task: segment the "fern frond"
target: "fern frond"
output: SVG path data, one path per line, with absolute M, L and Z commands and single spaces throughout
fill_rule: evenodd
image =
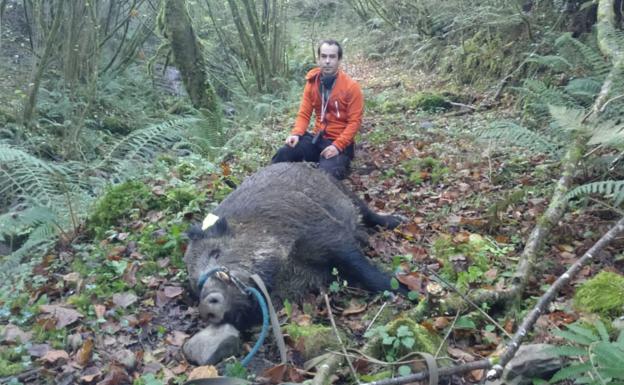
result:
M 195 118 L 182 118 L 150 126 L 133 132 L 115 144 L 96 168 L 118 171 L 124 170 L 130 165 L 137 162 L 146 163 L 150 161 L 156 154 L 170 147 L 183 138 L 183 131 L 191 125 L 199 121 Z
M 28 239 L 22 244 L 20 248 L 16 250 L 8 256 L 2 259 L 0 263 L 0 277 L 4 279 L 10 278 L 22 264 L 22 260 L 27 256 L 29 261 L 33 262 L 34 260 L 33 256 L 39 256 L 51 249 L 56 241 L 56 228 L 49 224 L 43 224 L 33 229 L 28 236 Z
M 580 133 L 586 132 L 587 128 L 582 121 L 585 114 L 584 110 L 568 108 L 561 106 L 548 105 L 549 112 L 553 119 L 553 123 L 558 127 L 564 130 Z
M 485 139 L 491 139 L 515 145 L 520 145 L 533 151 L 555 155 L 559 151 L 560 145 L 547 136 L 528 129 L 513 122 L 507 121 L 497 121 L 490 124 L 487 130 L 483 130 L 480 136 Z
M 566 196 L 568 200 L 580 197 L 584 197 L 593 194 L 599 194 L 614 201 L 614 205 L 619 206 L 624 200 L 624 180 L 620 181 L 606 180 L 608 181 L 600 181 L 582 185 L 575 188 L 568 192 Z
M 567 70 L 571 68 L 572 64 L 564 58 L 560 56 L 556 55 L 533 55 L 526 59 L 526 63 L 534 63 L 539 65 L 548 67 L 556 71 L 562 72 Z
M 0 195 L 7 197 L 26 197 L 40 206 L 52 206 L 58 203 L 58 198 L 61 194 L 59 190 L 59 184 L 68 179 L 68 174 L 65 168 L 39 159 L 16 147 L 9 145 L 0 143 Z
M 580 40 L 573 38 L 571 33 L 564 33 L 555 41 L 555 45 L 561 54 L 569 57 L 569 60 L 574 60 L 580 65 L 588 67 L 591 72 L 600 76 L 606 76 L 610 71 L 612 66 L 603 57 L 598 50 L 583 43 Z

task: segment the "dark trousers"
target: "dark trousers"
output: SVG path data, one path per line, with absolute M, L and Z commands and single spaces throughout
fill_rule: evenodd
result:
M 329 139 L 319 138 L 316 143 L 312 143 L 313 136 L 309 132 L 300 137 L 298 144 L 294 148 L 286 145 L 279 149 L 272 159 L 272 163 L 287 162 L 299 162 L 303 161 L 310 162 L 318 162 L 319 168 L 325 171 L 339 180 L 344 179 L 348 174 L 350 163 L 354 156 L 354 143 L 351 144 L 336 156 L 326 159 L 320 156 L 321 152 L 333 142 Z

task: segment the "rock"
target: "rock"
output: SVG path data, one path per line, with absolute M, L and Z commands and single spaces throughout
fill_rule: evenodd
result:
M 240 344 L 239 331 L 230 324 L 223 324 L 218 326 L 210 325 L 185 342 L 183 348 L 183 352 L 187 360 L 191 363 L 197 365 L 212 365 L 222 360 L 223 358 L 238 354 L 240 350 Z
M 489 385 L 501 384 L 510 385 L 525 385 L 532 384 L 534 379 L 538 378 L 547 380 L 557 371 L 562 368 L 562 362 L 561 358 L 548 351 L 554 347 L 548 344 L 531 344 L 521 346 L 513 359 L 506 366 L 502 376 L 502 380 L 491 382 L 485 382 Z

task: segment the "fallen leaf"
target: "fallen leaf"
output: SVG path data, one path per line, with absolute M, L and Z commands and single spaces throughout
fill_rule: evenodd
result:
M 261 376 L 265 378 L 272 384 L 278 384 L 284 382 L 293 382 L 298 383 L 302 381 L 303 377 L 295 368 L 288 364 L 280 364 L 273 367 L 267 369 L 263 372 Z
M 189 365 L 185 363 L 181 363 L 175 367 L 171 369 L 174 374 L 176 375 L 180 375 L 184 373 L 185 373 L 188 368 Z
M 68 325 L 72 324 L 82 317 L 82 314 L 77 311 L 73 309 L 64 307 L 59 305 L 40 305 L 41 312 L 49 314 L 53 316 L 57 321 L 55 325 L 56 329 L 61 329 Z
M 471 354 L 460 349 L 448 346 L 447 351 L 450 356 L 456 359 L 461 360 L 465 362 L 471 362 L 475 360 L 475 357 Z
M 485 371 L 482 369 L 476 369 L 478 370 L 473 370 L 469 373 L 472 380 L 471 382 L 480 382 L 483 378 L 485 374 Z
M 484 273 L 484 276 L 489 279 L 489 280 L 494 281 L 497 277 L 498 272 L 496 268 L 492 268 L 490 269 Z
M 114 365 L 110 367 L 108 372 L 105 378 L 101 381 L 96 384 L 99 385 L 117 385 L 128 384 L 132 383 L 132 380 L 126 371 L 122 366 Z
M 83 382 L 89 383 L 94 381 L 101 376 L 101 372 L 99 368 L 98 368 L 94 366 L 87 368 L 82 372 L 82 376 L 79 379 Z
M 138 300 L 138 298 L 134 293 L 130 292 L 125 292 L 127 293 L 117 293 L 113 295 L 113 299 L 112 300 L 114 304 L 123 308 L 126 308 L 134 303 Z
M 352 315 L 359 314 L 363 312 L 367 309 L 367 303 L 359 303 L 355 300 L 351 300 L 347 309 L 345 309 L 342 313 L 343 316 L 347 316 Z
M 176 286 L 166 286 L 164 289 L 164 293 L 167 298 L 172 298 L 176 297 L 180 295 L 184 292 L 184 289 L 180 287 Z
M 396 274 L 397 280 L 404 285 L 411 291 L 422 293 L 423 291 L 423 279 L 421 274 L 417 272 L 412 272 L 408 274 Z
M 2 337 L 3 343 L 7 343 L 11 344 L 16 343 L 20 343 L 24 344 L 30 341 L 32 337 L 32 332 L 25 332 L 17 326 L 12 324 L 8 324 L 5 328 Z
M 174 330 L 173 332 L 166 337 L 165 341 L 171 345 L 176 346 L 182 346 L 187 338 L 189 337 L 189 335 L 180 331 Z
M 95 314 L 98 319 L 103 319 L 106 312 L 106 306 L 99 304 L 95 304 L 94 307 Z
M 433 327 L 438 331 L 444 330 L 449 324 L 451 322 L 445 317 L 436 317 L 433 323 Z
M 82 367 L 87 366 L 91 359 L 93 351 L 93 346 L 94 344 L 92 339 L 87 339 L 82 346 L 76 353 L 75 358 L 76 363 Z
M 45 363 L 51 364 L 55 364 L 57 361 L 61 360 L 66 363 L 69 359 L 69 355 L 66 351 L 62 350 L 50 350 L 44 354 L 41 358 L 40 360 Z
M 214 378 L 219 376 L 217 369 L 213 366 L 209 365 L 210 366 L 200 366 L 192 370 L 190 374 L 189 375 L 188 380 L 191 380 L 207 378 Z
M 123 280 L 128 283 L 129 286 L 132 287 L 136 285 L 136 274 L 139 269 L 141 265 L 138 261 L 134 261 L 131 265 L 127 267 L 122 277 Z

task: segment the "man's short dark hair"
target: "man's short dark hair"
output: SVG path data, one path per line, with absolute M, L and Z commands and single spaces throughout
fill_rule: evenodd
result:
M 320 49 L 323 44 L 332 45 L 334 45 L 338 47 L 338 59 L 340 60 L 342 59 L 342 55 L 343 53 L 342 48 L 339 42 L 333 39 L 327 39 L 320 41 L 320 42 L 317 49 L 317 56 L 321 57 L 320 56 Z

